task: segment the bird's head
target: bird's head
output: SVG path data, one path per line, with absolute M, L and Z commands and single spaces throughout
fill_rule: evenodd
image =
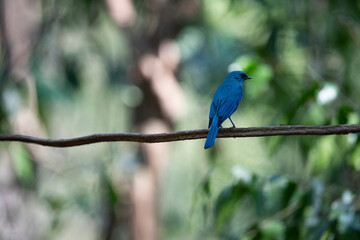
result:
M 251 79 L 251 77 L 247 76 L 248 75 L 241 71 L 233 71 L 229 73 L 226 78 L 230 79 L 234 79 L 242 83 L 246 80 L 249 79 Z

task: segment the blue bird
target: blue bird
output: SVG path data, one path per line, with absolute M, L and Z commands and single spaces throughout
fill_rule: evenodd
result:
M 233 71 L 228 74 L 222 84 L 218 88 L 215 94 L 210 107 L 209 120 L 209 126 L 208 124 L 209 132 L 205 144 L 204 148 L 206 149 L 212 147 L 219 129 L 224 121 L 229 118 L 234 128 L 236 128 L 230 117 L 234 113 L 238 106 L 238 105 L 242 98 L 243 92 L 242 88 L 244 81 L 251 78 L 241 71 Z

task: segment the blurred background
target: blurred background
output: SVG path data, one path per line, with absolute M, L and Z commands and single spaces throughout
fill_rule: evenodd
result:
M 70 138 L 96 133 L 140 132 L 151 133 L 207 128 L 210 103 L 216 89 L 230 70 L 243 70 L 253 78 L 244 85 L 244 97 L 233 119 L 237 127 L 249 127 L 286 124 L 322 125 L 359 123 L 360 79 L 360 1 L 323 0 L 319 1 L 251 0 L 102 0 L 57 1 L 53 0 L 0 0 L 0 132 L 16 133 L 49 138 Z M 105 143 L 63 149 L 16 143 L 0 143 L 0 239 L 87 239 L 230 239 L 360 239 L 360 140 L 356 134 L 341 136 L 306 136 L 218 139 L 214 148 L 203 150 L 204 140 L 186 141 L 159 144 Z

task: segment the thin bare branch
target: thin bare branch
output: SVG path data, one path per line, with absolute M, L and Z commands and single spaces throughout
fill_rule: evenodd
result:
M 179 141 L 206 138 L 209 129 L 200 129 L 198 130 L 193 130 L 165 133 L 151 134 L 127 133 L 95 134 L 76 138 L 64 139 L 47 139 L 30 136 L 15 134 L 0 134 L 0 141 L 15 141 L 53 147 L 71 147 L 96 143 L 105 142 L 129 142 L 152 143 Z M 325 126 L 287 125 L 243 128 L 228 128 L 220 129 L 217 138 L 257 137 L 270 136 L 299 135 L 337 135 L 353 133 L 360 133 L 360 126 L 358 123 L 353 125 L 329 125 Z

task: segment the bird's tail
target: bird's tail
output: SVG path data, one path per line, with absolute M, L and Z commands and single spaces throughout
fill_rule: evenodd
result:
M 212 121 L 207 138 L 205 144 L 204 148 L 206 149 L 212 147 L 214 145 L 216 136 L 218 132 L 219 128 L 218 123 L 219 119 L 218 116 L 215 115 Z

